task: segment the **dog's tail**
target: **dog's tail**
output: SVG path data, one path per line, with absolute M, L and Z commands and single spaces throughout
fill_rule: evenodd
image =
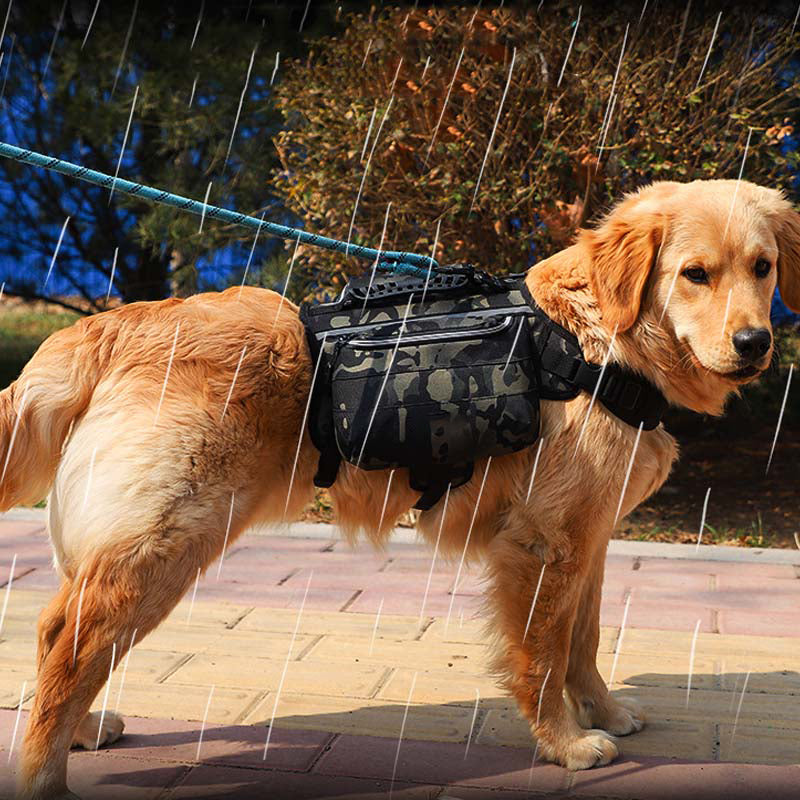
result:
M 96 336 L 92 336 L 99 326 L 87 326 L 85 320 L 53 334 L 42 344 L 17 380 L 0 393 L 0 512 L 19 504 L 32 504 L 42 499 L 52 485 L 64 442 L 74 421 L 87 407 L 102 370 L 102 360 Z

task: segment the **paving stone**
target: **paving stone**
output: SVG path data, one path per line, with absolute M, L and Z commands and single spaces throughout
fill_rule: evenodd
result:
M 276 713 L 275 727 L 324 731 L 395 738 L 399 735 L 405 710 L 405 703 L 393 703 L 352 698 L 338 698 L 321 695 L 281 693 Z M 404 738 L 431 741 L 466 741 L 472 718 L 472 708 L 458 705 L 424 704 L 412 703 L 407 716 Z M 270 693 L 247 715 L 245 722 L 257 725 L 269 724 L 274 708 L 274 693 Z
M 121 696 L 119 692 L 120 675 L 118 671 L 114 676 L 109 694 L 108 707 L 114 709 L 119 701 L 119 712 L 125 716 L 151 717 L 159 719 L 202 720 L 206 711 L 211 686 L 181 686 L 179 692 L 169 685 L 136 683 L 130 680 L 130 676 L 126 676 Z M 218 724 L 232 724 L 239 721 L 260 696 L 260 692 L 225 688 L 215 686 L 211 703 L 208 707 L 207 722 Z M 92 710 L 102 710 L 105 688 L 103 688 L 93 703 Z
M 795 599 L 795 613 L 751 612 L 743 610 L 720 610 L 718 620 L 720 632 L 727 634 L 746 634 L 777 637 L 800 637 L 800 621 L 796 612 L 796 608 L 800 605 L 800 601 Z
M 786 564 L 768 564 L 698 560 L 688 559 L 674 559 L 641 557 L 640 562 L 640 569 L 636 572 L 669 575 L 683 575 L 691 573 L 713 574 L 719 576 L 741 576 L 753 578 L 791 578 L 794 573 L 793 566 Z
M 533 749 L 504 748 L 472 745 L 465 759 L 465 745 L 408 741 L 404 740 L 401 745 L 396 774 L 398 780 L 414 780 L 433 783 L 442 782 L 454 787 L 467 786 L 503 789 L 518 789 L 555 792 L 563 788 L 568 774 L 565 769 L 541 762 L 531 770 Z M 397 750 L 397 742 L 389 739 L 343 735 L 336 740 L 314 768 L 315 773 L 327 775 L 347 775 L 378 778 L 391 777 Z
M 116 800 L 148 800 L 160 797 L 166 787 L 176 783 L 188 770 L 183 764 L 143 764 L 133 759 L 121 758 L 106 754 L 101 757 L 85 752 L 77 752 L 70 755 L 68 773 L 68 787 L 83 800 L 107 800 L 112 797 Z M 15 776 L 6 768 L 0 775 L 0 798 L 13 798 Z
M 673 630 L 686 630 L 693 631 L 697 620 L 701 620 L 700 632 L 714 632 L 714 620 L 711 608 L 698 605 L 667 605 L 656 603 L 632 602 L 630 605 L 626 628 L 643 628 Z M 623 617 L 624 604 L 605 603 L 601 608 L 600 621 L 603 626 L 620 626 Z
M 202 599 L 196 600 L 193 609 L 191 605 L 191 592 L 180 602 L 169 616 L 163 622 L 167 624 L 184 625 L 224 628 L 232 626 L 246 615 L 252 606 L 221 603 L 206 603 Z
M 797 643 L 784 637 L 738 636 L 725 634 L 699 633 L 696 643 L 696 655 L 711 658 L 743 656 L 769 659 L 788 660 L 799 657 Z M 626 629 L 623 645 L 626 652 L 647 654 L 660 653 L 690 653 L 693 631 L 666 631 L 637 628 Z
M 421 671 L 405 668 L 394 670 L 376 696 L 380 699 L 402 703 L 406 702 L 414 680 L 414 690 L 412 694 L 412 703 L 444 703 L 460 705 L 470 708 L 474 706 L 477 690 L 483 702 L 490 699 L 506 701 L 504 694 L 498 687 L 496 680 L 486 672 L 473 675 L 441 670 Z
M 286 658 L 291 645 L 293 657 L 296 658 L 318 640 L 319 636 L 308 634 L 299 634 L 295 636 L 291 633 L 262 632 L 258 633 L 234 629 L 225 631 L 209 641 L 205 649 L 206 653 L 228 655 L 246 652 L 249 657 L 269 658 L 276 659 Z
M 363 591 L 348 608 L 349 611 L 375 614 L 383 602 L 381 613 L 405 615 L 419 615 L 422 606 L 423 590 L 414 593 L 404 592 L 392 592 L 388 594 L 374 588 Z M 462 611 L 466 620 L 481 609 L 482 598 L 476 595 L 462 595 L 460 591 L 452 605 L 451 625 L 458 624 Z M 425 615 L 446 617 L 451 608 L 451 597 L 450 593 L 430 591 L 425 607 Z
M 690 656 L 688 651 L 683 658 L 677 655 L 668 655 L 661 657 L 654 655 L 630 654 L 626 653 L 623 639 L 622 651 L 619 656 L 614 675 L 614 682 L 645 686 L 669 686 L 686 687 L 688 683 L 688 675 Z M 718 682 L 713 661 L 701 658 L 695 654 L 692 682 L 694 688 L 718 688 Z M 610 680 L 614 657 L 610 654 L 599 654 L 597 660 L 598 669 L 606 681 Z
M 300 634 L 336 634 L 351 637 L 360 637 L 371 638 L 375 623 L 375 617 L 364 614 L 347 612 L 316 611 L 315 613 L 302 616 L 298 630 Z M 235 630 L 248 631 L 268 631 L 292 633 L 297 622 L 297 610 L 273 609 L 255 608 L 235 626 Z M 376 636 L 412 640 L 420 633 L 419 618 L 414 616 L 382 615 Z
M 743 673 L 733 681 L 730 690 L 693 689 L 690 695 L 690 704 L 686 706 L 686 689 L 658 686 L 622 686 L 617 684 L 611 689 L 614 697 L 635 699 L 642 705 L 648 721 L 686 720 L 733 724 L 739 705 L 744 677 Z M 800 702 L 788 701 L 784 695 L 747 692 L 739 712 L 741 724 L 771 728 L 800 729 Z M 791 737 L 795 734 L 783 734 Z
M 737 686 L 741 692 L 744 677 L 749 670 L 750 676 L 747 683 L 747 693 L 754 693 L 766 692 L 775 694 L 791 695 L 800 695 L 800 671 L 782 667 L 782 661 L 770 661 L 745 658 L 741 659 L 725 659 L 721 661 L 722 673 L 721 689 L 732 690 Z
M 619 739 L 618 745 L 622 753 L 633 756 L 655 755 L 702 760 L 714 759 L 715 727 L 707 722 L 696 722 L 651 720 L 642 731 Z M 516 708 L 505 710 L 492 710 L 487 715 L 476 740 L 479 744 L 517 747 L 529 747 L 534 740 L 528 722 L 522 718 Z
M 570 793 L 575 797 L 632 798 L 639 800 L 674 800 L 679 797 L 700 800 L 754 800 L 758 797 L 773 800 L 796 800 L 798 783 L 800 779 L 800 768 L 792 767 L 748 766 L 736 764 L 679 762 L 666 764 L 656 759 L 638 758 L 621 760 L 601 769 L 574 773 Z
M 293 773 L 212 766 L 200 766 L 191 770 L 185 780 L 170 793 L 170 798 L 188 798 L 252 800 L 263 800 L 268 797 L 283 800 L 369 800 L 385 800 L 390 790 L 390 781 L 311 775 L 300 775 Z M 412 785 L 396 782 L 392 787 L 392 797 L 398 800 L 429 800 L 438 793 L 439 787 Z
M 47 566 L 39 566 L 26 573 L 14 578 L 12 586 L 12 595 L 15 588 L 22 588 L 30 590 L 35 590 L 46 591 L 50 597 L 54 596 L 60 584 L 60 579 L 50 565 L 51 557 L 47 558 Z
M 421 642 L 413 641 L 394 641 L 384 638 L 373 642 L 365 638 L 354 639 L 341 636 L 325 636 L 304 656 L 303 661 L 351 664 L 370 664 L 403 667 L 422 670 L 429 669 L 450 669 L 456 673 L 482 674 L 488 670 L 487 648 L 478 644 Z
M 720 745 L 720 760 L 739 763 L 797 765 L 800 760 L 800 745 L 797 733 L 787 735 L 787 731 L 760 726 L 754 727 L 743 724 L 741 718 L 735 730 L 731 724 L 722 724 L 719 729 Z
M 198 684 L 206 686 L 216 685 L 233 688 L 254 689 L 266 691 L 277 689 L 284 671 L 285 660 L 272 660 L 231 655 L 199 654 L 176 670 L 166 681 L 164 685 Z M 344 670 L 334 670 L 322 668 L 316 663 L 290 661 L 283 686 L 284 691 L 297 693 L 306 692 L 336 696 L 370 697 L 381 683 L 387 669 L 379 666 L 356 665 Z
M 330 733 L 307 730 L 289 730 L 275 727 L 270 736 L 266 760 L 264 754 L 268 731 L 263 726 L 245 725 L 216 725 L 207 723 L 204 729 L 201 722 L 188 723 L 149 719 L 130 718 L 127 722 L 126 733 L 113 748 L 114 755 L 146 761 L 190 763 L 198 761 L 198 747 L 202 727 L 202 740 L 199 759 L 200 763 L 248 767 L 256 769 L 277 769 L 304 772 L 314 763 L 331 737 Z

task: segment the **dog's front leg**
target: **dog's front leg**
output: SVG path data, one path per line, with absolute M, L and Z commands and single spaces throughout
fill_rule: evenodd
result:
M 626 735 L 641 730 L 644 724 L 644 714 L 634 700 L 619 701 L 611 696 L 597 668 L 596 659 L 600 635 L 599 621 L 602 584 L 604 572 L 606 542 L 604 538 L 595 549 L 583 586 L 573 629 L 566 678 L 566 697 L 580 725 L 586 728 L 601 728 L 615 735 Z
M 617 756 L 618 750 L 611 736 L 603 730 L 583 730 L 566 706 L 563 695 L 569 660 L 569 651 L 575 614 L 589 565 L 580 545 L 569 545 L 556 556 L 549 558 L 543 571 L 541 558 L 509 534 L 496 537 L 489 552 L 490 606 L 501 641 L 495 665 L 531 726 L 540 756 L 574 770 L 607 764 Z M 568 543 L 571 537 L 563 536 L 560 541 Z

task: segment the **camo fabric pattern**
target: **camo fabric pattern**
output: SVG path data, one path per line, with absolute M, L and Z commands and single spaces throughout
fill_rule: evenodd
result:
M 333 361 L 331 380 L 333 420 L 337 444 L 343 457 L 365 469 L 412 465 L 421 459 L 433 466 L 470 462 L 482 457 L 514 451 L 532 444 L 538 436 L 538 408 L 535 367 L 524 315 L 501 314 L 484 318 L 450 316 L 444 320 L 421 319 L 377 327 L 369 335 L 356 334 L 338 343 Z

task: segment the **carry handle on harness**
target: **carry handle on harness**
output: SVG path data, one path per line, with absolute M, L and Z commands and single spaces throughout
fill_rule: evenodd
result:
M 113 176 L 54 157 L 0 142 L 0 156 L 22 163 L 43 168 L 108 189 L 180 209 L 184 211 L 261 231 L 271 235 L 334 251 L 345 255 L 376 262 L 377 266 L 398 273 L 426 276 L 439 269 L 439 265 L 432 257 L 403 251 L 385 251 L 354 244 L 271 222 L 227 209 Z

